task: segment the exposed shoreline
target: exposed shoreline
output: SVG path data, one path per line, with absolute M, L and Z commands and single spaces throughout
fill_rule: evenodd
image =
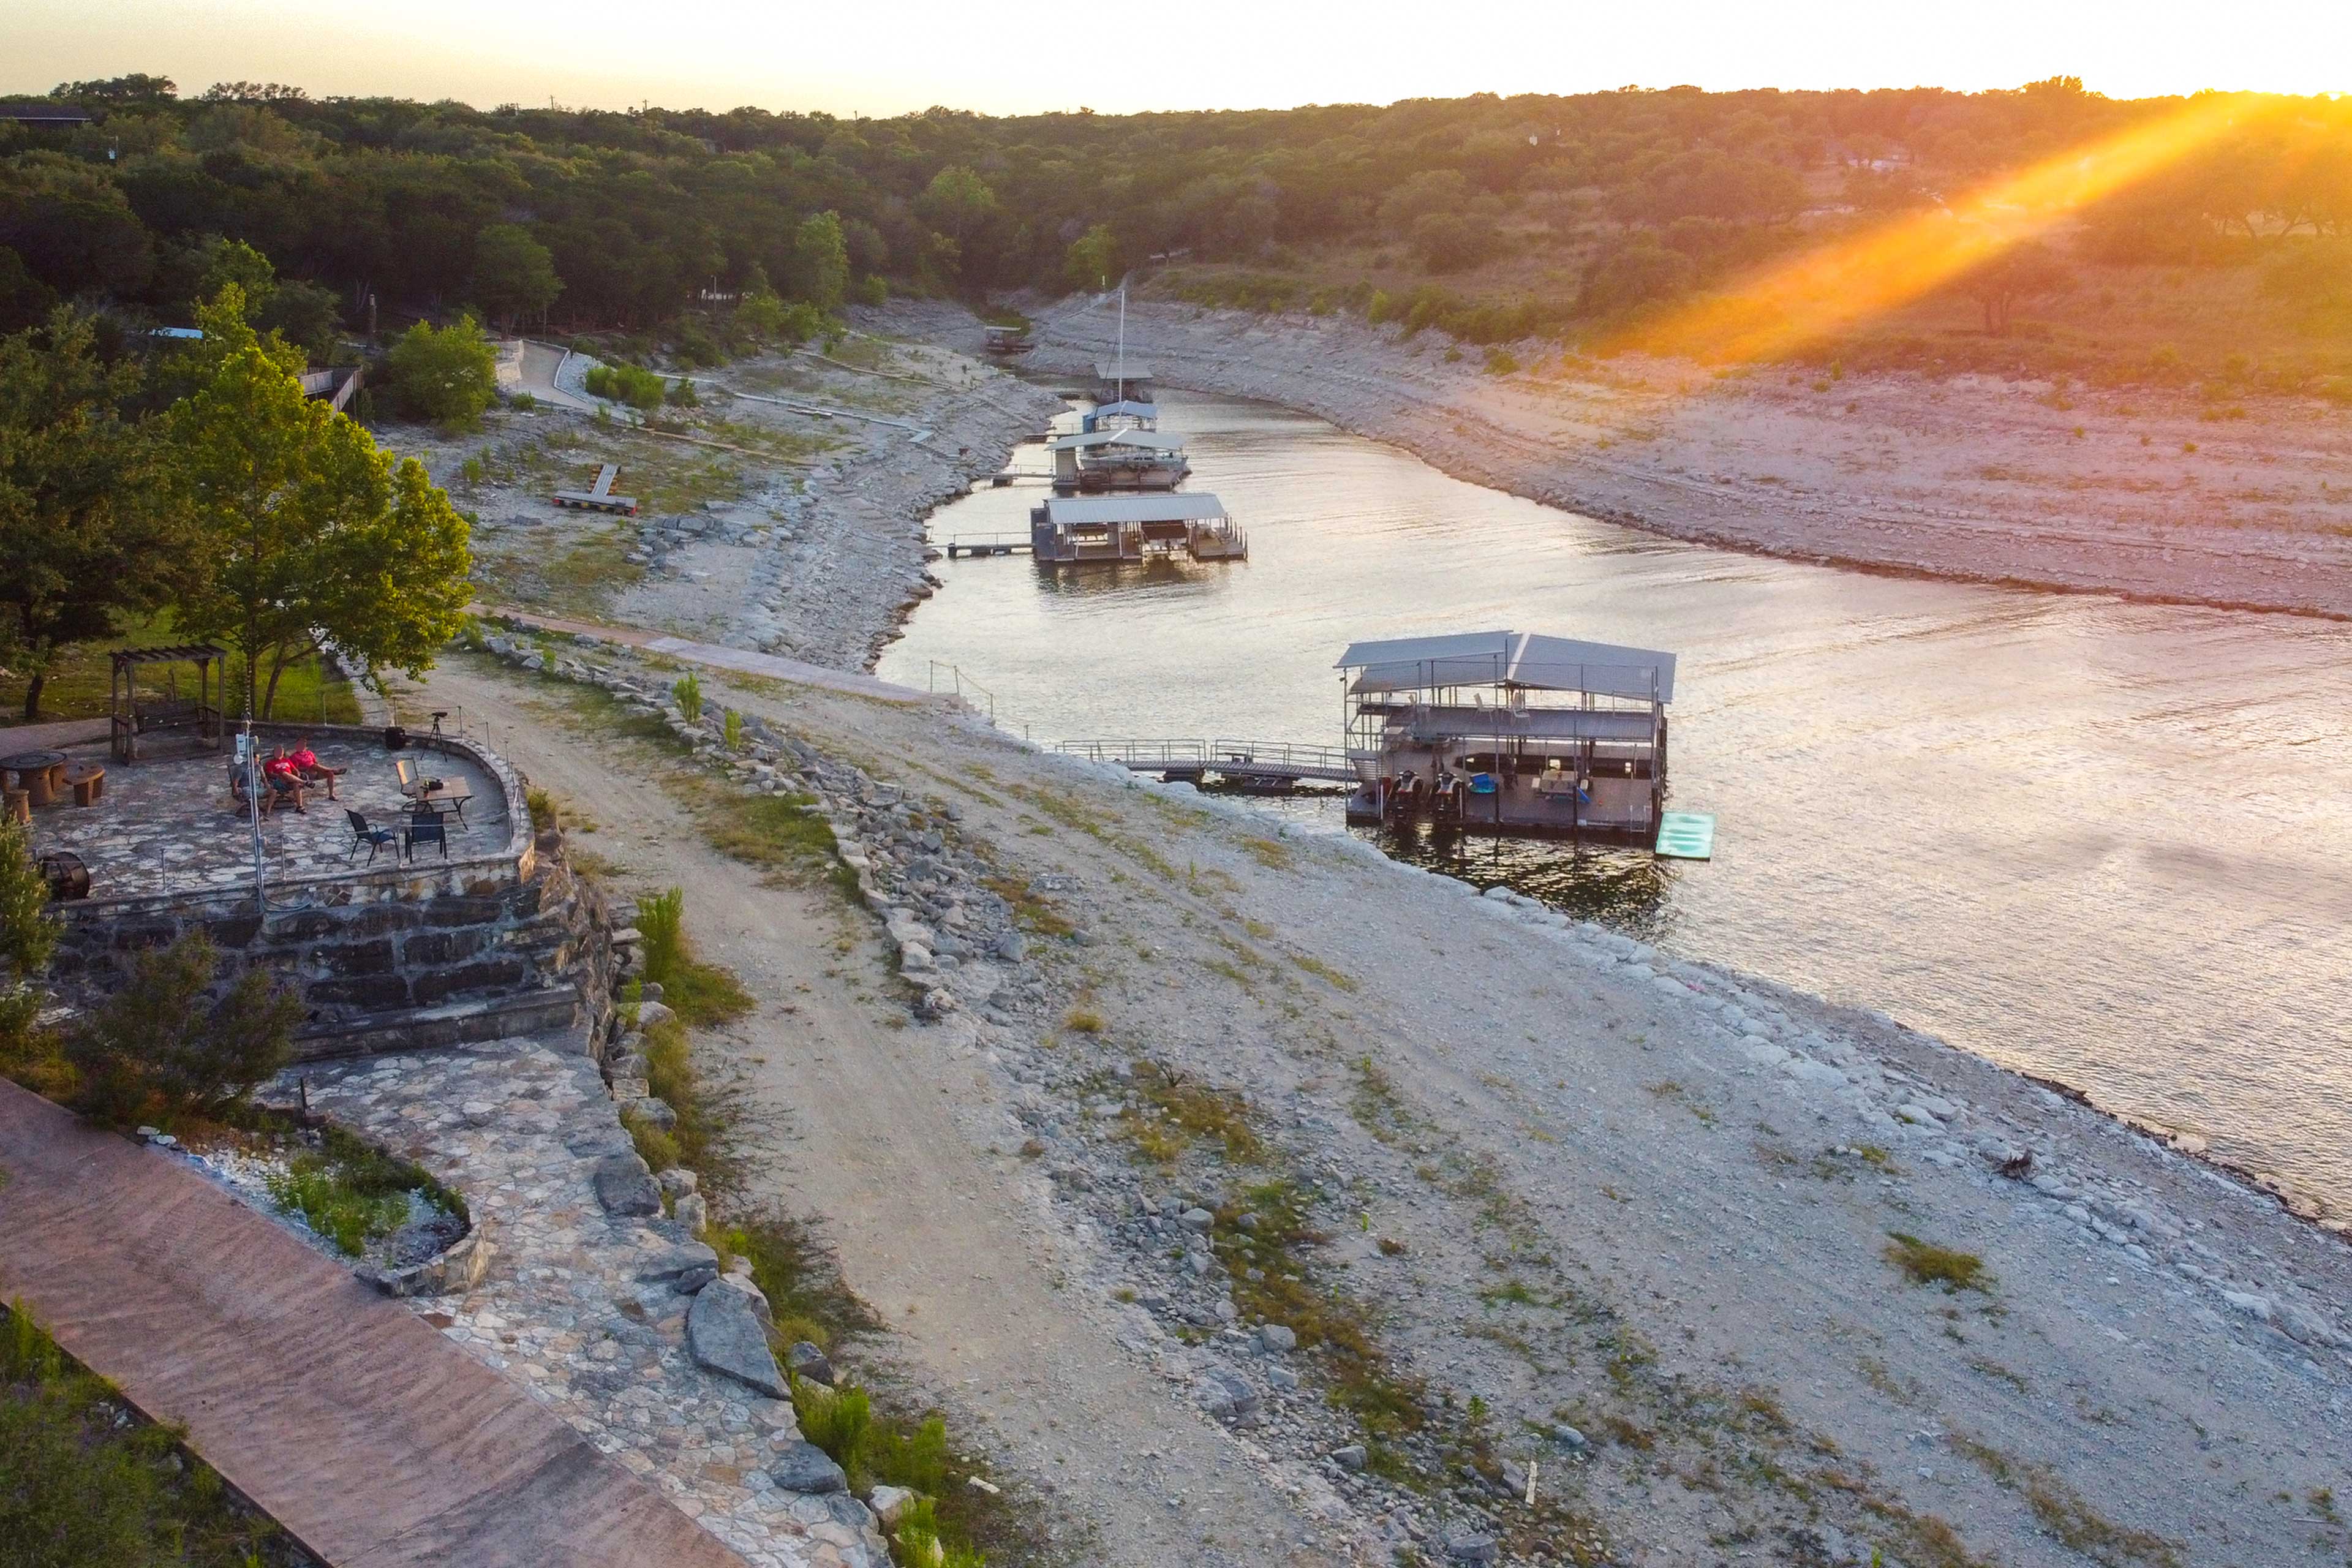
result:
M 1833 383 L 1766 370 L 1722 380 L 1692 367 L 1627 358 L 1538 375 L 1487 375 L 1474 348 L 1449 363 L 1441 333 L 1412 339 L 1345 317 L 1268 316 L 1132 301 L 1127 351 L 1171 384 L 1281 404 L 1407 450 L 1453 477 L 1625 526 L 1701 544 L 1845 568 L 2048 592 L 2096 593 L 2143 602 L 2352 619 L 2352 417 L 2309 400 L 2269 400 L 2255 418 L 2208 420 L 2183 393 L 2116 394 L 1967 376 L 1939 384 L 1910 376 L 1856 376 Z M 1080 295 L 1038 310 L 1036 367 L 1079 373 L 1115 350 L 1117 313 Z
M 696 887 L 713 957 L 762 981 L 778 958 L 808 973 L 745 1033 L 701 1043 L 772 1089 L 799 1132 L 763 1152 L 794 1204 L 833 1216 L 853 1283 L 898 1310 L 917 1380 L 992 1423 L 991 1447 L 1102 1531 L 1108 1559 L 1145 1564 L 1378 1562 L 1391 1552 L 1457 1556 L 1597 1521 L 1611 1561 L 1656 1566 L 1714 1560 L 1745 1540 L 1790 1563 L 2063 1561 L 2042 1498 L 2084 1532 L 2150 1563 L 2288 1554 L 2311 1531 L 2270 1500 L 2347 1486 L 2336 1453 L 2352 1405 L 2352 1252 L 2243 1183 L 2027 1077 L 1893 1024 L 1390 861 L 1365 844 L 1031 749 L 973 717 L 803 689 L 738 688 L 719 697 L 857 766 L 811 765 L 836 819 L 853 818 L 908 997 L 878 995 L 880 973 L 772 943 L 768 888 L 738 890 L 648 804 L 614 825 L 609 849 L 662 858 L 661 878 Z M 724 579 L 753 542 L 686 542 L 618 608 L 646 623 L 768 647 L 769 623 L 805 628 L 789 652 L 857 669 L 872 646 L 853 633 L 921 596 L 920 517 L 958 483 L 887 439 L 863 441 L 789 524 L 795 568 L 757 595 Z M 1441 1485 L 1416 1494 L 1337 1458 L 1363 1436 L 1328 1394 L 1328 1358 L 1261 1343 L 1275 1317 L 1245 1277 L 1247 1227 L 1221 1216 L 1271 1181 L 1297 1194 L 1312 1234 L 1297 1257 L 1322 1290 L 1376 1303 L 1377 1340 L 1442 1440 L 1395 1439 Z M 1255 1147 L 1196 1134 L 1171 1163 L 1134 1142 L 1157 1083 L 1186 1087 L 1258 1127 Z M 1889 1252 L 1898 1232 L 1982 1258 L 1986 1289 L 1912 1284 Z M 997 894 L 1052 918 L 1008 952 L 962 940 Z M 1028 401 L 956 392 L 974 431 L 1016 440 Z M 1468 1442 L 1490 1412 L 1492 1477 L 1448 1471 L 1442 1444 Z M 877 324 L 928 336 L 970 326 L 951 306 L 914 306 Z M 1512 1501 L 1531 1466 L 1572 1514 L 1531 1521 Z M 1054 1425 L 1114 1436 L 1074 1450 Z M 1937 1557 L 1946 1521 L 1970 1554 Z M 581 755 L 581 790 L 610 764 Z

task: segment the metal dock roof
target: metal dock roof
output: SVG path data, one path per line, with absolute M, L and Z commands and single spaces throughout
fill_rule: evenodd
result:
M 1050 450 L 1086 449 L 1114 446 L 1133 447 L 1164 452 L 1182 451 L 1186 446 L 1184 438 L 1177 434 L 1129 428 L 1107 429 L 1055 437 L 1049 445 Z
M 1179 521 L 1212 521 L 1227 517 L 1226 510 L 1217 496 L 1201 491 L 1142 496 L 1055 498 L 1041 503 L 1048 522 L 1056 528 L 1095 526 Z
M 1425 689 L 1458 685 L 1509 685 L 1541 690 L 1580 691 L 1672 701 L 1676 659 L 1673 653 L 1526 633 L 1497 631 L 1351 643 L 1334 668 L 1362 671 L 1349 689 L 1358 693 Z
M 1149 381 L 1152 379 L 1151 368 L 1148 363 L 1132 361 L 1118 362 L 1105 360 L 1095 362 L 1094 368 L 1097 377 L 1103 381 Z

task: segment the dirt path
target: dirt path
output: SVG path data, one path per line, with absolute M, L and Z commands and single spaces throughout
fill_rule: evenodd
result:
M 769 886 L 755 870 L 712 851 L 640 756 L 587 734 L 548 688 L 466 660 L 436 670 L 425 689 L 436 704 L 499 715 L 498 742 L 530 781 L 584 808 L 601 826 L 576 841 L 617 864 L 616 881 L 629 889 L 687 888 L 689 923 L 705 957 L 734 969 L 759 999 L 758 1013 L 724 1034 L 697 1042 L 725 1075 L 738 1069 L 762 1146 L 755 1151 L 756 1190 L 824 1219 L 850 1285 L 894 1327 L 877 1354 L 950 1410 L 954 1431 L 984 1421 L 984 1441 L 1013 1476 L 1051 1500 L 1046 1510 L 1096 1542 L 1087 1560 L 1140 1565 L 1286 1562 L 1307 1529 L 1229 1435 L 1170 1396 L 1147 1368 L 1121 1350 L 1108 1303 L 1065 1286 L 1082 1270 L 1017 1148 L 1023 1137 L 976 1052 L 941 1057 L 940 1031 L 908 1028 L 873 929 L 826 887 Z M 888 709 L 814 691 L 804 701 L 839 701 L 829 718 L 853 725 Z M 740 699 L 806 715 L 803 701 Z

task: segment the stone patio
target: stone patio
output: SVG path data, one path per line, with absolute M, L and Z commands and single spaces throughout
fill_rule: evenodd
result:
M 111 760 L 103 743 L 67 749 L 71 770 L 96 763 L 106 768 L 102 799 L 93 807 L 76 807 L 69 795 L 33 814 L 34 854 L 60 849 L 78 855 L 90 871 L 92 899 L 208 891 L 251 882 L 252 853 L 246 810 L 230 797 L 228 751 L 127 763 Z M 365 847 L 352 858 L 352 834 L 343 811 L 357 809 L 374 826 L 397 828 L 407 805 L 398 790 L 394 754 L 371 742 L 320 737 L 314 747 L 323 764 L 347 770 L 336 782 L 338 799 L 329 802 L 322 788 L 308 793 L 305 813 L 282 805 L 261 821 L 265 867 L 273 883 L 341 875 L 369 866 Z M 509 841 L 504 796 L 498 780 L 465 758 L 440 752 L 409 751 L 420 774 L 473 791 L 463 826 L 450 817 L 450 858 L 497 851 Z M 398 844 L 378 850 L 374 864 L 379 870 L 397 862 Z M 436 847 L 425 846 L 421 865 L 440 860 Z M 265 757 L 278 742 L 263 736 Z

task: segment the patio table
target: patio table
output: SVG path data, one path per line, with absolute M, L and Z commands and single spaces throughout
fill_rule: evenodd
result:
M 16 776 L 18 785 L 27 791 L 30 806 L 47 805 L 62 786 L 62 773 L 68 758 L 62 751 L 37 750 L 0 757 L 0 782 L 12 773 Z

